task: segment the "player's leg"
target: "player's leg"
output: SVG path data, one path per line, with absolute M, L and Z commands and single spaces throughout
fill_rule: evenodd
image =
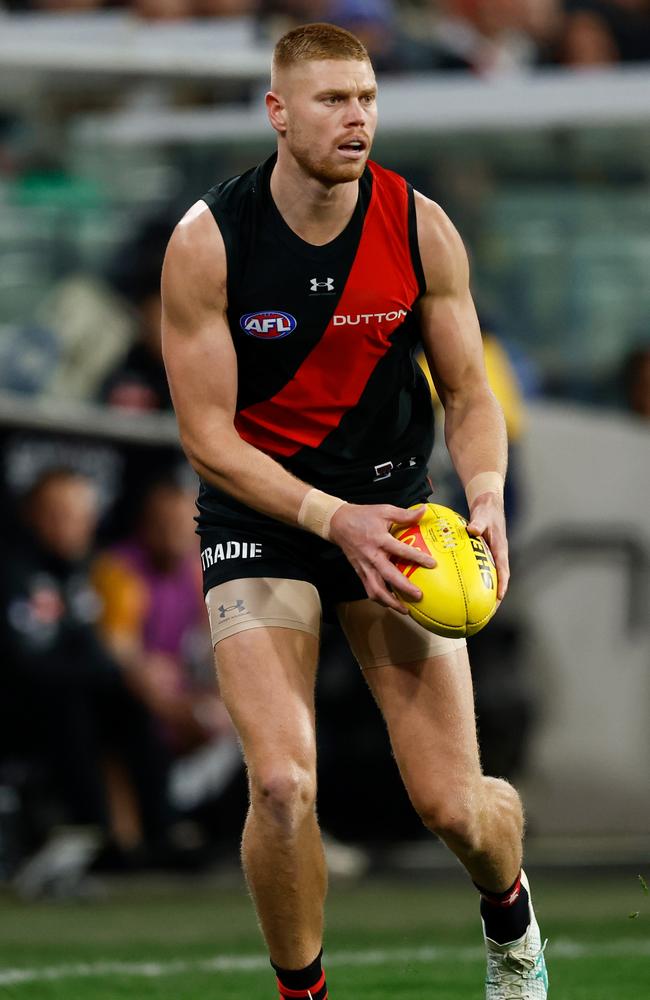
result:
M 340 618 L 386 722 L 395 757 L 409 796 L 423 822 L 453 850 L 476 883 L 497 894 L 511 886 L 521 865 L 523 814 L 518 793 L 504 780 L 485 777 L 481 772 L 475 722 L 472 683 L 465 643 L 434 636 L 407 619 L 365 600 L 342 605 Z M 363 649 L 364 634 L 369 636 L 370 647 Z
M 327 881 L 325 862 L 315 811 L 316 781 L 316 751 L 314 717 L 314 694 L 321 606 L 315 587 L 303 581 L 247 580 L 217 586 L 208 596 L 220 691 L 241 739 L 249 780 L 250 804 L 242 841 L 243 866 L 273 964 L 286 970 L 301 970 L 313 964 L 322 947 L 323 909 Z
M 475 882 L 496 893 L 502 892 L 512 884 L 521 867 L 523 816 L 519 795 L 506 781 L 482 776 L 476 735 L 472 686 L 466 649 L 456 650 L 412 663 L 366 670 L 364 674 L 386 720 L 395 756 L 408 793 L 423 822 L 447 844 L 463 864 Z
M 340 619 L 385 719 L 395 756 L 407 791 L 424 824 L 447 844 L 464 866 L 481 893 L 481 912 L 488 951 L 487 1000 L 501 1000 L 506 996 L 545 1000 L 548 984 L 539 929 L 530 901 L 528 884 L 521 870 L 523 811 L 518 793 L 505 781 L 482 775 L 475 724 L 472 682 L 465 645 L 432 635 L 402 616 L 367 602 L 354 602 L 340 607 Z

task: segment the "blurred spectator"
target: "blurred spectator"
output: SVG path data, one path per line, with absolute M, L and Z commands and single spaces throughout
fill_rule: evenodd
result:
M 82 12 L 101 9 L 107 6 L 112 6 L 111 2 L 106 4 L 101 0 L 4 0 L 5 5 L 9 11 L 35 10 L 45 12 Z
M 101 554 L 94 564 L 93 580 L 102 600 L 101 629 L 114 653 L 124 665 L 134 686 L 162 724 L 175 751 L 189 750 L 232 728 L 217 693 L 207 618 L 203 602 L 193 523 L 194 495 L 170 478 L 149 485 L 140 504 L 135 532 L 130 537 Z
M 170 477 L 148 485 L 138 507 L 135 530 L 130 537 L 98 556 L 92 577 L 103 602 L 101 625 L 106 640 L 128 674 L 131 685 L 156 718 L 173 755 L 184 759 L 184 782 L 193 789 L 181 788 L 176 796 L 178 808 L 197 804 L 202 797 L 213 797 L 242 764 L 231 721 L 218 695 L 206 611 L 203 603 L 197 547 L 193 528 L 194 494 Z M 200 777 L 185 755 L 203 749 L 196 759 Z
M 161 334 L 161 306 L 160 277 L 167 243 L 172 230 L 172 223 L 165 217 L 157 217 L 144 223 L 125 246 L 117 253 L 111 277 L 114 288 L 133 309 L 137 324 L 135 339 L 127 353 L 106 377 L 99 393 L 100 400 L 110 406 L 134 410 L 172 410 L 172 403 L 162 357 Z
M 525 69 L 543 60 L 545 51 L 558 27 L 558 0 L 441 0 L 431 5 L 438 14 L 434 21 L 434 35 L 437 42 L 447 54 L 449 68 L 465 68 L 484 75 Z
M 44 361 L 36 369 L 43 374 L 32 389 L 54 398 L 87 400 L 95 397 L 112 405 L 144 410 L 155 410 L 172 408 L 162 362 L 160 340 L 160 273 L 167 242 L 174 224 L 164 216 L 155 216 L 135 226 L 128 238 L 115 248 L 112 262 L 104 275 L 90 273 L 80 267 L 71 271 L 51 287 L 38 306 L 36 314 L 37 327 L 28 339 L 33 355 L 38 345 L 34 344 L 37 331 L 49 331 L 56 346 L 46 351 L 47 343 L 39 349 Z M 22 341 L 18 338 L 14 349 L 13 378 L 10 389 L 25 381 Z M 34 358 L 27 358 L 27 375 L 33 378 Z
M 326 7 L 323 18 L 349 30 L 361 40 L 369 52 L 375 71 L 381 73 L 413 72 L 430 70 L 437 66 L 438 60 L 436 49 L 430 42 L 413 37 L 406 32 L 400 20 L 398 5 L 392 0 L 330 0 Z
M 650 12 L 647 0 L 413 0 L 409 3 L 398 0 L 129 0 L 9 0 L 3 0 L 7 11 L 80 12 L 126 7 L 144 21 L 184 21 L 200 18 L 257 18 L 272 41 L 294 25 L 316 21 L 330 21 L 347 28 L 364 41 L 379 72 L 399 72 L 438 69 L 462 69 L 486 75 L 524 69 L 542 63 L 559 61 L 573 66 L 590 66 L 650 59 Z
M 79 270 L 71 272 L 50 287 L 38 303 L 35 328 L 19 328 L 3 376 L 3 383 L 12 390 L 40 394 L 54 399 L 87 400 L 95 395 L 108 370 L 115 365 L 136 334 L 136 321 L 121 298 L 99 277 Z M 101 330 L 101 337 L 97 337 L 97 330 Z
M 650 59 L 650 7 L 645 0 L 565 0 L 565 16 L 560 47 L 563 61 L 574 66 L 594 66 L 646 60 Z
M 185 18 L 229 16 L 242 16 L 253 13 L 256 6 L 256 0 L 133 0 L 132 5 L 135 12 L 144 19 L 153 20 L 173 20 Z
M 45 12 L 82 12 L 112 8 L 130 7 L 141 17 L 148 20 L 173 20 L 206 16 L 241 16 L 252 13 L 256 7 L 256 0 L 133 0 L 125 2 L 121 0 L 4 0 L 0 7 L 5 6 L 11 11 L 34 10 Z
M 626 402 L 631 412 L 650 420 L 650 344 L 644 344 L 633 349 L 625 360 L 623 368 L 623 384 Z
M 160 322 L 160 274 L 166 246 L 174 224 L 164 213 L 137 224 L 126 240 L 115 248 L 112 262 L 103 275 L 90 273 L 81 267 L 72 268 L 48 289 L 38 303 L 32 327 L 16 326 L 0 345 L 0 384 L 3 388 L 70 401 L 96 398 L 110 405 L 139 410 L 171 410 L 171 400 L 162 361 Z
M 97 524 L 97 499 L 93 483 L 79 472 L 61 468 L 44 472 L 25 498 L 21 508 L 23 530 L 13 538 L 0 568 L 0 641 L 3 650 L 0 745 L 3 757 L 14 756 L 33 758 L 49 773 L 63 806 L 63 821 L 76 825 L 92 825 L 130 852 L 147 846 L 157 852 L 164 844 L 171 819 L 166 796 L 164 753 L 149 713 L 126 686 L 120 666 L 99 637 L 96 626 L 101 606 L 88 574 L 88 560 Z
M 331 0 L 259 0 L 257 7 L 258 16 L 271 19 L 275 26 L 273 31 L 279 35 L 294 25 L 310 22 L 326 20 L 327 11 Z

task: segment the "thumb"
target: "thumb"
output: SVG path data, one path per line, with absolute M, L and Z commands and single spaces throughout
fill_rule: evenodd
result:
M 478 515 L 471 518 L 466 528 L 468 533 L 475 536 L 482 535 L 487 526 L 485 519 Z

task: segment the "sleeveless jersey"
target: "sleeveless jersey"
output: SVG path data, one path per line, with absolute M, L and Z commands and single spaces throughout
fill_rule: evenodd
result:
M 410 464 L 423 480 L 433 441 L 433 421 L 430 391 L 413 354 L 419 342 L 419 327 L 413 308 L 426 287 L 418 248 L 413 190 L 402 177 L 369 161 L 360 182 L 357 205 L 346 228 L 328 244 L 319 247 L 305 242 L 285 223 L 270 194 L 270 179 L 276 156 L 255 168 L 212 188 L 204 198 L 220 228 L 227 255 L 227 315 L 237 357 L 238 381 L 235 427 L 242 438 L 312 485 L 348 499 L 366 492 L 375 479 L 379 494 L 390 492 L 389 477 L 381 470 Z M 202 483 L 199 510 L 209 510 L 213 501 L 225 499 L 219 490 Z

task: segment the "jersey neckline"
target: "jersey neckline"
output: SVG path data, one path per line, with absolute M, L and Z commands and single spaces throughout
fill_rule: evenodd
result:
M 320 245 L 312 244 L 302 239 L 288 224 L 280 212 L 272 196 L 270 185 L 271 175 L 278 157 L 275 152 L 269 159 L 262 164 L 261 175 L 261 187 L 268 205 L 273 226 L 280 239 L 299 255 L 320 261 L 334 257 L 338 254 L 343 243 L 351 238 L 358 238 L 370 199 L 372 184 L 372 175 L 367 165 L 359 181 L 357 202 L 350 218 L 340 233 L 327 243 Z

